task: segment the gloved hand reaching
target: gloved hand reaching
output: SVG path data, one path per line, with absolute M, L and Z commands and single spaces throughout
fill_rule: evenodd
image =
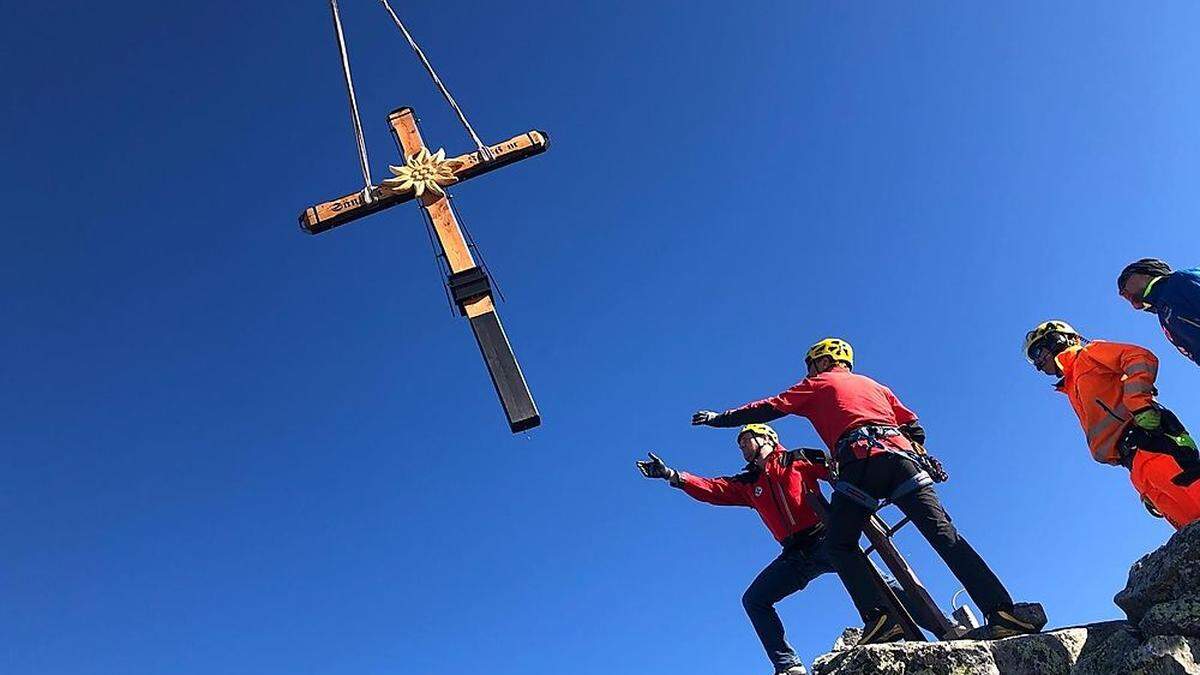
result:
M 692 425 L 707 425 L 716 418 L 719 417 L 720 413 L 708 410 L 700 410 L 693 414 L 691 422 Z
M 1134 414 L 1134 421 L 1136 425 L 1147 431 L 1154 432 L 1159 430 L 1162 425 L 1162 416 L 1160 410 L 1153 408 L 1148 408 L 1139 412 Z
M 1169 411 L 1156 407 L 1150 407 L 1134 413 L 1134 432 L 1142 432 L 1141 437 L 1136 439 L 1137 447 L 1143 450 L 1171 455 L 1182 469 L 1181 473 L 1171 479 L 1174 484 L 1186 487 L 1200 481 L 1200 452 L 1195 441 L 1175 416 Z
M 659 478 L 668 480 L 670 482 L 675 483 L 678 478 L 678 472 L 670 468 L 657 456 L 653 452 L 648 453 L 649 460 L 636 461 L 637 467 L 644 477 L 651 478 Z

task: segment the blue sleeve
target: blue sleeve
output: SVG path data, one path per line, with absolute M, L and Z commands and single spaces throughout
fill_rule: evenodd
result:
M 1176 312 L 1184 315 L 1192 319 L 1200 318 L 1200 267 L 1186 270 L 1180 270 L 1171 275 L 1170 280 L 1169 296 L 1166 301 L 1172 305 Z

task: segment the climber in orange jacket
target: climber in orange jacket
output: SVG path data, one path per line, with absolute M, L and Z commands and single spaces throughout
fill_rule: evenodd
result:
M 1104 464 L 1121 465 L 1129 469 L 1132 484 L 1151 513 L 1164 517 L 1178 529 L 1200 518 L 1200 456 L 1195 442 L 1174 414 L 1155 401 L 1158 360 L 1152 352 L 1140 346 L 1104 341 L 1087 341 L 1066 322 L 1046 321 L 1028 333 L 1024 345 L 1026 358 L 1040 371 L 1059 378 L 1055 388 L 1067 395 L 1081 423 L 1093 458 Z

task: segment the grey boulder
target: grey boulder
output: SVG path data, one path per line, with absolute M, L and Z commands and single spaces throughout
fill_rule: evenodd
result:
M 1143 557 L 1131 567 L 1126 587 L 1115 596 L 1114 601 L 1126 614 L 1132 623 L 1139 623 L 1152 607 L 1159 604 L 1185 599 L 1200 599 L 1200 522 L 1196 522 L 1175 533 L 1165 545 Z
M 1141 620 L 1139 626 L 1143 634 L 1150 636 L 1168 636 L 1175 635 L 1196 638 L 1200 638 L 1200 598 L 1195 599 L 1186 598 L 1157 604 L 1151 607 Z

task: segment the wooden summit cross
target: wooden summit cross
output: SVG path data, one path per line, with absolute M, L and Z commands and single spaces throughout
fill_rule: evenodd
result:
M 450 270 L 447 282 L 454 302 L 468 319 L 513 433 L 539 426 L 540 416 L 496 311 L 487 274 L 476 262 L 443 187 L 544 152 L 549 145 L 546 132 L 533 130 L 482 150 L 446 159 L 442 150 L 432 154 L 422 140 L 412 108 L 402 107 L 388 114 L 388 123 L 406 161 L 404 165 L 390 168 L 394 177 L 356 193 L 309 207 L 299 217 L 301 228 L 311 234 L 318 234 L 379 211 L 416 199 L 429 217 Z

